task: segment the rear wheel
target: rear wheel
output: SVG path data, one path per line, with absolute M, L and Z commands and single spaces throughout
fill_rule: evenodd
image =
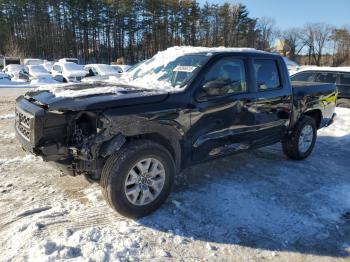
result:
M 108 204 L 119 213 L 125 216 L 133 218 L 138 218 L 150 214 L 163 204 L 171 191 L 175 171 L 174 162 L 170 153 L 162 146 L 156 143 L 145 140 L 130 143 L 119 152 L 110 156 L 105 165 L 102 172 L 101 179 L 102 192 Z
M 303 116 L 297 124 L 294 131 L 286 141 L 282 142 L 283 152 L 290 158 L 296 160 L 300 160 L 308 157 L 311 153 L 314 147 L 316 141 L 317 135 L 317 130 L 315 120 L 311 117 L 307 116 Z

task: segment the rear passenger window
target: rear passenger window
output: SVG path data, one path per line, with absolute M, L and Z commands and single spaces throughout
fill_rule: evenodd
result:
M 340 84 L 343 85 L 349 85 L 350 87 L 350 74 L 340 74 Z
M 300 72 L 302 73 L 298 73 L 292 76 L 291 77 L 291 81 L 298 81 L 313 82 L 314 74 L 313 72 Z
M 258 89 L 261 91 L 280 88 L 281 86 L 280 77 L 278 68 L 277 63 L 275 60 L 263 59 L 260 59 L 254 60 L 255 73 L 256 75 Z
M 317 73 L 316 77 L 315 78 L 315 82 L 328 83 L 334 83 L 336 82 L 337 74 L 335 73 L 329 73 L 325 72 L 323 73 Z

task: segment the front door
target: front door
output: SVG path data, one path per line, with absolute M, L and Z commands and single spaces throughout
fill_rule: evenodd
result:
M 201 161 L 230 153 L 247 149 L 251 146 L 251 138 L 254 136 L 255 114 L 253 110 L 254 106 L 254 95 L 250 90 L 249 76 L 248 63 L 246 59 L 226 56 L 213 61 L 201 78 L 194 96 L 194 108 L 191 114 L 191 129 L 189 133 L 192 138 L 192 160 L 195 162 Z M 208 94 L 202 87 L 209 83 L 225 83 L 227 92 L 224 94 Z

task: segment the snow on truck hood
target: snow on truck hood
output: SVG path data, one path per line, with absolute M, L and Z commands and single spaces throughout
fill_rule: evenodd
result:
M 63 111 L 67 110 L 71 111 L 84 110 L 102 109 L 110 107 L 119 107 L 136 104 L 144 104 L 161 102 L 167 98 L 168 94 L 165 90 L 156 90 L 142 89 L 127 85 L 114 85 L 107 83 L 100 82 L 98 83 L 84 83 L 60 85 L 46 85 L 45 88 L 41 87 L 26 93 L 25 98 L 38 102 L 43 105 L 47 105 L 49 110 L 58 110 Z
M 111 77 L 109 81 L 112 86 L 99 87 L 98 85 L 95 89 L 87 88 L 89 89 L 73 88 L 64 88 L 64 85 L 60 86 L 44 86 L 39 88 L 39 90 L 47 90 L 57 97 L 75 97 L 105 93 L 111 93 L 118 94 L 121 89 L 114 87 L 117 85 L 128 85 L 143 89 L 148 89 L 169 92 L 178 92 L 184 89 L 180 86 L 174 86 L 168 81 L 162 80 L 163 76 L 168 73 L 165 69 L 167 65 L 183 55 L 189 54 L 202 53 L 207 56 L 211 56 L 213 52 L 258 52 L 260 53 L 264 51 L 259 51 L 252 48 L 232 48 L 218 47 L 214 48 L 185 46 L 175 46 L 159 52 L 150 59 L 142 62 L 139 65 L 118 77 Z
M 51 93 L 58 98 L 77 98 L 87 96 L 99 95 L 103 94 L 122 95 L 130 91 L 131 88 L 140 91 L 137 93 L 141 94 L 144 93 L 142 88 L 134 87 L 129 86 L 127 88 L 125 85 L 108 83 L 97 82 L 93 83 L 88 83 L 80 82 L 82 83 L 66 84 L 55 84 L 38 87 L 35 91 L 47 91 Z M 165 90 L 154 90 L 146 89 L 147 93 L 158 94 L 163 94 L 168 92 Z M 153 91 L 155 92 L 148 92 Z

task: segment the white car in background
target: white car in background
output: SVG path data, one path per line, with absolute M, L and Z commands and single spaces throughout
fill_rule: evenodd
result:
M 51 72 L 51 73 L 53 77 L 56 81 L 65 82 L 80 82 L 86 75 L 87 74 L 82 65 L 79 65 L 73 62 L 58 62 L 53 65 Z
M 129 65 L 116 65 L 112 64 L 111 67 L 115 68 L 119 73 L 121 73 L 125 72 L 130 68 L 132 67 Z
M 28 58 L 23 60 L 23 65 L 39 65 L 43 63 L 44 61 L 41 59 Z
M 3 69 L 3 73 L 6 73 L 9 77 L 10 75 L 11 80 L 15 80 L 19 79 L 19 73 L 24 67 L 23 65 L 17 64 L 10 64 L 4 67 L 6 68 Z
M 63 63 L 68 62 L 72 62 L 78 64 L 79 64 L 79 60 L 76 58 L 61 58 L 63 59 L 59 59 L 58 62 Z
M 11 80 L 10 81 L 10 76 L 8 74 L 1 72 L 0 73 L 0 85 L 3 84 L 10 84 Z
M 42 65 L 47 71 L 51 73 L 52 67 L 53 69 L 54 62 L 50 61 L 44 61 L 42 64 Z
M 84 66 L 87 76 L 81 81 L 86 82 L 103 81 L 108 79 L 111 76 L 119 77 L 121 73 L 118 70 L 111 66 L 107 64 L 89 64 Z
M 288 70 L 288 71 L 290 75 L 296 72 L 300 69 L 300 65 L 286 57 L 283 57 L 284 60 L 287 66 Z
M 33 82 L 35 79 L 35 82 L 40 83 L 58 83 L 52 77 L 50 73 L 41 65 L 28 65 L 23 68 L 19 73 L 19 79 L 29 82 Z

